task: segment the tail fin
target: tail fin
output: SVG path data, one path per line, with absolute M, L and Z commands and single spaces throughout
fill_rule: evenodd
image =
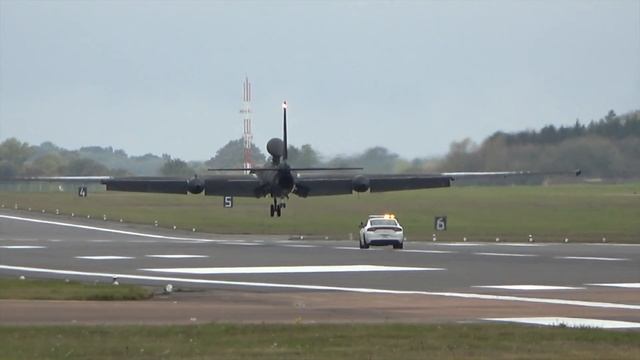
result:
M 283 155 L 283 160 L 286 161 L 288 157 L 288 152 L 287 131 L 287 103 L 288 102 L 284 101 L 282 107 L 283 105 L 283 140 L 284 144 Z

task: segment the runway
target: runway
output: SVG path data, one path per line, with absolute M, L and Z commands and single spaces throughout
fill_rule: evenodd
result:
M 99 221 L 3 210 L 0 214 L 0 275 L 76 279 L 87 281 L 110 281 L 117 276 L 119 283 L 138 283 L 162 288 L 166 283 L 180 289 L 205 291 L 177 293 L 148 302 L 130 303 L 125 316 L 119 316 L 125 307 L 102 303 L 103 316 L 80 313 L 92 304 L 49 303 L 45 306 L 16 301 L 3 301 L 0 323 L 44 322 L 68 322 L 72 317 L 88 322 L 186 322 L 193 321 L 288 322 L 297 319 L 310 322 L 371 321 L 408 321 L 413 322 L 474 321 L 572 322 L 559 317 L 580 318 L 594 325 L 596 320 L 623 321 L 611 327 L 640 327 L 640 246 L 619 244 L 471 243 L 407 242 L 403 251 L 388 247 L 360 250 L 356 241 L 291 240 L 287 237 L 251 235 L 233 236 L 193 233 Z M 167 304 L 175 305 L 170 312 L 165 311 Z

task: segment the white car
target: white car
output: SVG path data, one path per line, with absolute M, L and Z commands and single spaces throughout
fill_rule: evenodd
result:
M 361 249 L 367 249 L 371 245 L 393 245 L 393 249 L 403 249 L 404 236 L 403 227 L 399 224 L 394 215 L 386 214 L 384 215 L 370 215 L 366 223 L 361 223 L 360 230 L 359 244 Z

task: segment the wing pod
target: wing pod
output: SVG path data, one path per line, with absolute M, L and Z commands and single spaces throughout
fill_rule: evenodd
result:
M 187 189 L 189 193 L 195 194 L 199 194 L 203 192 L 205 188 L 205 182 L 201 179 L 196 176 L 195 177 L 187 181 Z
M 369 190 L 370 188 L 370 182 L 369 178 L 363 175 L 356 175 L 352 180 L 352 187 L 353 191 L 358 192 L 365 192 Z

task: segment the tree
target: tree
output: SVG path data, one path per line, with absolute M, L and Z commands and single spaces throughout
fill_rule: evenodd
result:
M 216 152 L 215 156 L 204 163 L 209 167 L 214 168 L 242 168 L 244 160 L 244 144 L 243 139 L 239 139 L 230 141 Z M 252 145 L 251 152 L 254 165 L 264 164 L 265 160 L 265 155 L 253 143 Z
M 32 147 L 26 142 L 21 142 L 14 138 L 11 138 L 4 141 L 0 146 L 0 162 L 6 161 L 6 162 L 11 164 L 18 168 L 22 167 L 25 162 L 33 155 L 34 151 Z
M 25 175 L 30 176 L 51 176 L 60 175 L 67 163 L 64 158 L 57 153 L 49 153 L 35 159 L 25 170 Z
M 292 145 L 289 145 L 288 152 L 288 162 L 292 165 L 296 167 L 312 167 L 317 166 L 320 162 L 318 153 L 308 144 L 304 144 L 300 149 Z
M 108 175 L 109 171 L 107 167 L 93 160 L 84 158 L 70 160 L 68 164 L 61 169 L 62 175 L 71 176 L 93 176 Z
M 177 159 L 169 159 L 163 166 L 160 171 L 162 175 L 167 176 L 180 176 L 189 177 L 195 174 L 194 170 L 184 161 L 176 158 Z

